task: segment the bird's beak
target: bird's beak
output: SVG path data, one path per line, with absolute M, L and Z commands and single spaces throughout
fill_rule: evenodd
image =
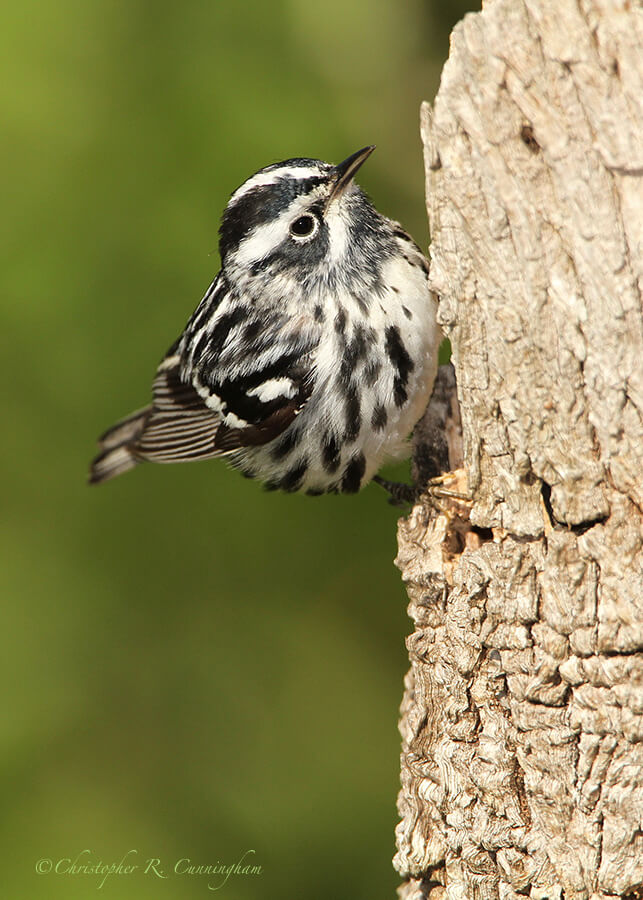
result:
M 333 184 L 330 195 L 326 204 L 326 209 L 334 201 L 340 197 L 352 181 L 358 170 L 375 149 L 375 145 L 370 145 L 352 154 L 342 162 L 334 167 L 333 176 L 332 174 Z

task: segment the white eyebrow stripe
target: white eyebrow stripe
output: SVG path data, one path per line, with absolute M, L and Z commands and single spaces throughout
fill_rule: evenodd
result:
M 244 239 L 233 255 L 235 265 L 243 267 L 248 267 L 261 260 L 275 250 L 287 234 L 287 227 L 293 213 L 289 207 L 276 219 L 264 224 L 256 226 Z
M 228 202 L 228 208 L 238 202 L 240 198 L 256 188 L 269 185 L 276 183 L 283 178 L 305 179 L 311 177 L 320 177 L 324 173 L 317 167 L 288 166 L 258 173 L 250 178 L 235 191 Z

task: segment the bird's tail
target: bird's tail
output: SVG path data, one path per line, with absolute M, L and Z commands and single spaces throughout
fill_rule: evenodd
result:
M 148 406 L 131 414 L 126 418 L 118 422 L 104 433 L 99 439 L 98 443 L 101 451 L 90 464 L 89 484 L 99 484 L 123 473 L 134 467 L 143 460 L 137 455 L 134 448 L 145 427 L 148 419 L 152 412 L 152 406 Z

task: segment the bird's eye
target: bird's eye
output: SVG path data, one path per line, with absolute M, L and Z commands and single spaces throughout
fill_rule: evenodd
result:
M 315 233 L 318 227 L 318 222 L 315 216 L 311 214 L 305 214 L 293 221 L 290 226 L 290 231 L 293 237 L 298 238 L 309 238 Z

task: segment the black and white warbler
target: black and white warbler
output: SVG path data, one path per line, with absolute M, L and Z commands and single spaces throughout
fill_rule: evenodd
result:
M 268 488 L 319 494 L 329 492 L 355 492 L 373 478 L 384 461 L 408 455 L 408 436 L 426 408 L 436 372 L 439 337 L 434 298 L 428 287 L 428 262 L 401 225 L 379 214 L 352 178 L 374 148 L 369 145 L 335 166 L 314 159 L 296 158 L 262 168 L 231 195 L 220 226 L 221 269 L 182 333 L 159 365 L 153 386 L 153 403 L 111 427 L 99 440 L 101 451 L 91 464 L 90 483 L 101 483 L 146 460 L 167 463 L 222 457 L 247 476 L 259 478 Z

